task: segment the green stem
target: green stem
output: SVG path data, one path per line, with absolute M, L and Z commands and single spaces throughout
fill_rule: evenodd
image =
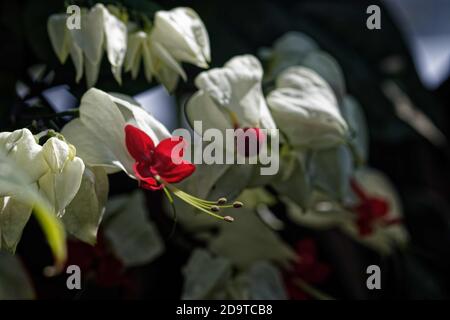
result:
M 31 115 L 29 116 L 33 118 L 44 119 L 54 119 L 63 117 L 67 116 L 71 116 L 75 117 L 79 116 L 79 109 L 71 109 L 61 112 L 49 114 L 35 115 Z
M 336 299 L 322 292 L 301 279 L 299 278 L 295 278 L 294 282 L 298 287 L 310 295 L 318 300 L 336 300 Z
M 176 209 L 173 198 L 168 189 L 164 186 L 163 185 L 163 189 L 167 198 L 168 198 L 169 202 L 171 205 L 173 213 L 173 219 L 174 223 L 172 229 L 170 233 L 169 238 L 171 238 L 175 232 L 177 221 L 177 214 Z

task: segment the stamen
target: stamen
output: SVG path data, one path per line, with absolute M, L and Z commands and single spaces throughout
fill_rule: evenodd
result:
M 159 175 L 155 175 L 154 177 L 159 183 L 163 185 L 163 188 L 171 203 L 174 200 L 170 197 L 170 193 L 172 193 L 180 199 L 185 202 L 189 204 L 203 212 L 216 218 L 229 222 L 233 222 L 234 218 L 230 216 L 222 216 L 213 212 L 219 212 L 221 208 L 239 208 L 243 206 L 243 203 L 239 201 L 236 201 L 232 204 L 228 204 L 226 198 L 224 197 L 219 198 L 217 201 L 210 201 L 198 198 L 185 192 L 170 184 L 164 181 Z
M 234 129 L 238 129 L 240 127 L 239 124 L 238 117 L 235 112 L 229 110 L 228 109 L 231 120 L 231 122 L 234 128 Z

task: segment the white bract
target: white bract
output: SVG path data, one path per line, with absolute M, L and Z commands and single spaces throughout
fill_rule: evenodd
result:
M 149 83 L 153 76 L 166 87 L 170 93 L 174 90 L 180 77 L 186 81 L 187 77 L 181 65 L 182 62 L 190 63 L 202 68 L 207 68 L 210 60 L 210 50 L 208 34 L 204 25 L 200 18 L 192 9 L 181 7 L 168 11 L 159 11 L 155 14 L 154 23 L 150 32 L 139 31 L 131 33 L 128 40 L 128 49 L 125 64 L 125 71 L 131 71 L 133 79 L 137 76 L 141 61 L 143 59 L 145 75 Z
M 74 147 L 69 145 L 65 142 L 57 138 L 53 137 L 46 141 L 42 148 L 42 152 L 49 169 L 44 175 L 39 178 L 38 182 L 40 190 L 49 200 L 58 216 L 63 216 L 66 208 L 78 192 L 81 182 L 85 166 L 82 160 L 76 156 L 76 151 Z
M 186 106 L 186 117 L 193 127 L 201 136 L 206 130 L 213 129 L 220 130 L 223 136 L 227 135 L 227 130 L 254 128 L 268 129 L 267 133 L 273 138 L 277 135 L 275 123 L 271 115 L 264 98 L 261 85 L 263 70 L 259 61 L 253 55 L 241 55 L 231 59 L 221 68 L 215 68 L 201 73 L 194 81 L 199 90 L 191 97 Z M 249 165 L 239 165 L 235 166 L 216 166 L 211 174 L 220 184 L 224 188 L 226 183 L 237 193 L 245 187 L 252 183 L 259 185 L 264 182 L 255 182 L 260 175 L 253 177 L 252 172 L 257 170 L 259 166 Z M 193 123 L 197 121 L 201 122 L 202 132 L 198 131 L 199 127 Z M 225 145 L 225 152 L 233 153 L 234 150 L 227 149 Z
M 260 52 L 262 59 L 266 62 L 267 68 L 265 76 L 265 80 L 270 81 L 274 80 L 281 72 L 292 66 L 302 66 L 311 69 L 321 76 L 331 87 L 337 99 L 339 104 L 341 103 L 346 91 L 345 81 L 342 69 L 337 61 L 331 55 L 326 52 L 321 50 L 315 40 L 314 40 L 306 34 L 298 32 L 289 32 L 279 38 L 274 44 L 272 48 L 263 48 Z
M 311 70 L 303 67 L 291 67 L 279 75 L 276 82 L 276 89 L 271 92 L 267 97 L 267 101 L 275 121 L 280 129 L 289 140 L 289 144 L 295 148 L 307 148 L 318 149 L 331 147 L 346 141 L 348 133 L 348 127 L 340 112 L 336 99 L 330 87 L 318 74 Z
M 129 176 L 134 177 L 134 173 L 132 168 L 135 161 L 128 152 L 125 142 L 125 133 L 124 129 L 127 124 L 131 124 L 139 128 L 148 134 L 152 139 L 156 145 L 163 139 L 170 137 L 168 130 L 158 121 L 139 106 L 130 102 L 106 93 L 98 89 L 92 88 L 83 95 L 79 109 L 80 117 L 71 121 L 63 128 L 62 133 L 69 142 L 75 146 L 79 155 L 85 163 L 93 167 L 104 167 L 108 173 L 113 173 L 122 170 L 126 172 Z
M 92 87 L 97 81 L 104 48 L 106 49 L 107 56 L 108 60 L 111 65 L 111 70 L 117 82 L 121 83 L 121 69 L 125 59 L 127 43 L 127 29 L 125 24 L 112 14 L 101 4 L 97 4 L 91 9 L 82 8 L 81 13 L 81 28 L 69 30 L 66 26 L 67 14 L 55 14 L 50 16 L 47 23 L 47 27 L 49 35 L 53 48 L 61 63 L 65 63 L 66 59 L 70 55 L 75 66 L 76 70 L 76 81 L 80 81 L 84 70 L 86 74 L 87 86 Z
M 234 57 L 225 64 L 223 68 L 216 68 L 203 72 L 195 79 L 195 83 L 199 90 L 194 95 L 189 101 L 186 108 L 186 113 L 190 122 L 196 120 L 201 121 L 204 128 L 215 128 L 224 131 L 231 128 L 252 128 L 275 129 L 275 123 L 269 111 L 262 92 L 261 83 L 263 72 L 260 62 L 253 55 L 244 55 Z
M 21 236 L 22 231 L 30 216 L 34 203 L 30 199 L 30 192 L 24 192 L 24 188 L 40 194 L 52 212 L 59 216 L 63 215 L 66 207 L 75 196 L 79 189 L 84 169 L 84 164 L 80 158 L 76 157 L 75 149 L 60 139 L 53 137 L 47 140 L 42 147 L 36 142 L 35 138 L 28 129 L 22 129 L 12 132 L 0 132 L 0 152 L 5 155 L 8 161 L 14 162 L 18 172 L 10 173 L 22 177 L 23 184 L 12 184 L 3 178 L 0 184 L 0 223 L 2 231 L 2 244 L 13 252 Z
M 23 227 L 28 219 L 27 213 L 30 208 L 34 208 L 35 217 L 40 224 L 47 238 L 48 243 L 53 253 L 54 259 L 54 268 L 46 270 L 51 272 L 60 271 L 64 264 L 66 257 L 65 234 L 62 225 L 50 208 L 47 200 L 40 195 L 35 185 L 29 185 L 33 179 L 27 175 L 26 171 L 19 167 L 13 159 L 6 153 L 3 142 L 0 145 L 0 249 L 14 252 L 21 235 Z M 1 133 L 2 139 L 9 135 L 8 133 Z M 20 133 L 15 136 L 21 136 Z

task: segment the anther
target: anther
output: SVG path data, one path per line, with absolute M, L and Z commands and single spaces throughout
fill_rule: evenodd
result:
M 218 199 L 217 202 L 218 205 L 223 205 L 227 203 L 227 199 L 224 197 L 222 197 Z
M 243 205 L 243 203 L 239 201 L 235 201 L 234 203 L 233 201 L 233 207 L 236 208 L 241 208 Z
M 219 212 L 220 210 L 220 208 L 218 206 L 214 205 L 210 207 L 210 210 L 214 212 Z
M 234 218 L 230 216 L 224 216 L 224 220 L 228 222 L 233 222 L 234 220 Z

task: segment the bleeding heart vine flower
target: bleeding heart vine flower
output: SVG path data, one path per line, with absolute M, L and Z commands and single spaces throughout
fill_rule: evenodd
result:
M 217 201 L 208 201 L 197 198 L 178 189 L 173 184 L 181 181 L 190 176 L 195 170 L 195 166 L 191 163 L 183 159 L 185 143 L 181 137 L 173 137 L 162 140 L 156 147 L 151 138 L 143 131 L 131 125 L 125 127 L 127 149 L 135 161 L 133 168 L 135 175 L 138 180 L 141 187 L 150 190 L 156 190 L 163 189 L 171 202 L 173 202 L 171 194 L 173 194 L 185 202 L 206 213 L 217 218 L 230 222 L 234 220 L 231 216 L 221 216 L 213 212 L 217 212 L 222 208 L 239 207 L 243 204 L 237 202 L 228 205 L 226 199 L 222 198 Z
M 401 218 L 389 218 L 390 207 L 388 201 L 380 197 L 371 196 L 359 185 L 355 179 L 351 179 L 351 188 L 358 198 L 358 204 L 353 207 L 354 212 L 357 214 L 356 221 L 360 236 L 366 236 L 373 233 L 377 225 L 382 226 L 387 226 L 403 222 Z
M 204 212 L 224 220 L 231 221 L 232 217 L 222 217 L 213 213 L 218 211 L 222 207 L 238 207 L 242 205 L 239 201 L 231 205 L 226 204 L 226 199 L 211 201 L 202 200 L 181 191 L 171 184 L 186 178 L 185 174 L 190 170 L 190 166 L 180 166 L 172 161 L 168 152 L 178 145 L 180 141 L 174 138 L 178 143 L 173 143 L 169 132 L 161 123 L 136 104 L 109 94 L 92 87 L 82 98 L 79 110 L 80 117 L 71 121 L 63 128 L 62 133 L 67 140 L 76 147 L 79 155 L 90 167 L 102 167 L 109 173 L 114 173 L 121 170 L 125 172 L 132 178 L 140 181 L 141 186 L 158 189 L 158 183 L 181 199 Z M 124 130 L 129 126 L 134 126 L 135 130 L 130 129 Z M 152 151 L 158 155 L 150 158 Z M 161 177 L 168 179 L 165 183 Z
M 231 59 L 221 68 L 216 68 L 200 73 L 195 80 L 198 90 L 188 101 L 185 111 L 186 117 L 198 134 L 202 135 L 204 130 L 212 129 L 219 130 L 225 137 L 228 130 L 234 131 L 237 143 L 238 154 L 252 157 L 258 150 L 247 152 L 248 146 L 256 145 L 260 147 L 271 138 L 278 138 L 277 130 L 264 98 L 261 85 L 263 70 L 259 61 L 253 55 L 241 55 Z M 225 175 L 238 177 L 240 186 L 261 185 L 275 176 L 261 176 L 257 165 L 240 165 L 230 167 Z M 198 128 L 194 123 L 201 123 L 202 129 Z M 260 129 L 267 129 L 268 136 Z M 232 151 L 225 148 L 225 153 L 232 153 Z M 244 145 L 238 145 L 243 139 Z M 222 169 L 217 167 L 216 172 Z
M 291 271 L 285 274 L 285 282 L 290 298 L 297 300 L 305 300 L 312 296 L 319 299 L 327 298 L 327 296 L 323 294 L 316 289 L 311 289 L 310 285 L 315 285 L 324 283 L 328 279 L 331 272 L 331 267 L 327 264 L 320 261 L 319 262 L 316 242 L 311 238 L 306 238 L 297 242 L 296 245 L 297 260 Z
M 67 140 L 76 147 L 77 152 L 84 162 L 93 167 L 103 167 L 109 173 L 114 173 L 122 170 L 127 173 L 130 177 L 135 178 L 133 168 L 134 160 L 128 152 L 125 143 L 125 134 L 124 129 L 127 124 L 132 124 L 145 132 L 156 143 L 171 136 L 168 130 L 157 120 L 138 105 L 131 102 L 106 93 L 98 89 L 92 88 L 83 95 L 79 109 L 79 117 L 71 121 L 62 129 L 62 133 Z
M 208 34 L 203 23 L 195 11 L 189 8 L 180 7 L 167 11 L 158 11 L 155 15 L 153 26 L 149 32 L 139 31 L 130 33 L 125 64 L 125 71 L 131 71 L 133 79 L 137 76 L 141 60 L 143 60 L 146 79 L 150 82 L 153 76 L 166 87 L 169 92 L 173 91 L 177 85 L 180 76 L 185 82 L 187 77 L 181 65 L 182 62 L 190 63 L 202 68 L 207 68 L 210 60 L 210 50 Z
M 223 68 L 216 68 L 200 73 L 195 80 L 195 84 L 199 89 L 189 101 L 186 107 L 186 112 L 188 119 L 192 124 L 194 120 L 202 121 L 203 128 L 216 128 L 225 132 L 226 129 L 241 129 L 248 130 L 249 128 L 272 129 L 276 129 L 275 123 L 266 104 L 262 91 L 261 83 L 263 74 L 263 70 L 259 61 L 253 55 L 242 55 L 233 58 L 225 64 Z
M 156 146 L 150 137 L 143 131 L 131 125 L 125 126 L 126 138 L 126 145 L 129 152 L 136 161 L 133 166 L 133 170 L 140 183 L 141 187 L 151 190 L 157 190 L 163 188 L 165 183 L 176 183 L 181 181 L 192 174 L 195 169 L 194 165 L 182 159 L 183 155 L 183 147 L 181 147 L 178 154 L 174 153 L 174 149 L 184 142 L 181 137 L 176 137 L 164 139 Z

